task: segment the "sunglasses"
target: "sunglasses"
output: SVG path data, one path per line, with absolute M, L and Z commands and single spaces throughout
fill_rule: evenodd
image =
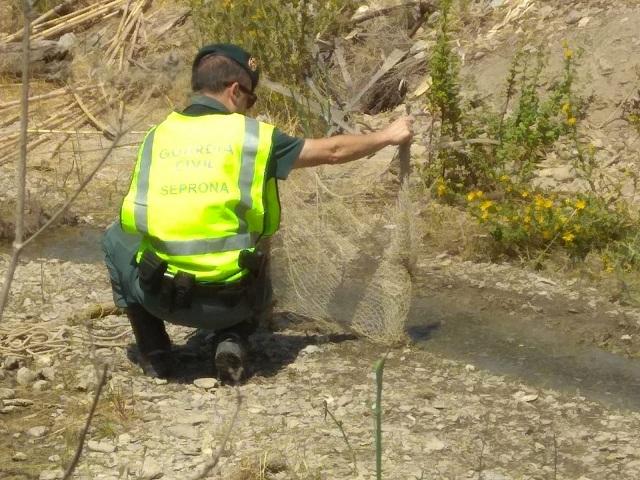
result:
M 247 109 L 249 109 L 256 103 L 257 99 L 257 95 L 247 88 L 242 85 L 243 84 L 238 83 L 238 84 L 240 91 L 247 95 L 248 98 L 247 103 Z M 232 85 L 237 82 L 229 82 L 225 84 L 227 87 Z

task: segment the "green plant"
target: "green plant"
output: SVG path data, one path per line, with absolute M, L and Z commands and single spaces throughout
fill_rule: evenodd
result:
M 375 437 L 376 459 L 376 476 L 377 480 L 382 480 L 382 402 L 383 376 L 384 368 L 387 355 L 376 361 L 374 365 L 374 370 L 376 377 L 376 398 L 374 407 Z
M 356 6 L 355 0 L 285 0 L 232 1 L 228 0 L 221 1 L 191 0 L 195 29 L 194 43 L 198 45 L 214 42 L 229 42 L 239 44 L 251 52 L 257 59 L 263 75 L 292 89 L 291 94 L 298 93 L 307 98 L 313 97 L 304 80 L 312 78 L 321 91 L 326 91 L 326 77 L 318 60 L 317 39 L 324 37 L 330 37 L 341 32 Z M 260 112 L 268 114 L 277 123 L 287 125 L 308 135 L 326 132 L 326 123 L 319 120 L 317 114 L 311 114 L 303 99 L 294 100 L 260 89 L 261 100 L 257 106 Z

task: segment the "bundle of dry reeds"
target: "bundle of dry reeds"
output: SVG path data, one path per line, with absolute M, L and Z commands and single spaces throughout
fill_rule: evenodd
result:
M 58 89 L 48 93 L 31 97 L 30 102 L 51 101 L 58 101 L 65 95 L 69 96 L 69 102 L 58 107 L 39 124 L 39 128 L 32 131 L 32 137 L 28 143 L 28 151 L 31 151 L 37 147 L 52 140 L 57 139 L 59 144 L 65 142 L 75 131 L 88 124 L 92 126 L 107 137 L 112 137 L 113 133 L 108 125 L 98 119 L 99 115 L 107 109 L 107 102 L 97 99 L 89 103 L 82 99 L 81 92 L 98 89 L 101 85 L 76 87 L 72 90 L 65 88 Z M 18 154 L 19 132 L 8 132 L 0 141 L 0 165 L 13 161 Z M 0 113 L 9 112 L 17 106 L 16 102 L 8 102 L 0 105 Z M 17 115 L 5 115 L 4 126 L 8 125 L 8 121 L 12 119 L 17 120 Z
M 62 34 L 81 27 L 85 27 L 98 20 L 102 21 L 117 15 L 123 4 L 129 4 L 131 0 L 113 0 L 95 3 L 61 15 L 61 13 L 67 11 L 73 4 L 78 3 L 78 0 L 67 0 L 66 2 L 46 12 L 34 20 L 32 24 L 32 40 L 48 39 L 62 35 Z M 21 39 L 23 34 L 23 28 L 3 39 L 6 43 Z

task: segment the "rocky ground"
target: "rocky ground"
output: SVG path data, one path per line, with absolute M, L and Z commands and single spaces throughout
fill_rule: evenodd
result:
M 235 389 L 212 378 L 209 341 L 187 329 L 170 327 L 179 374 L 167 382 L 146 379 L 129 357 L 136 357 L 126 318 L 116 312 L 103 316 L 94 306 L 111 302 L 106 273 L 101 265 L 43 258 L 31 253 L 18 270 L 9 306 L 0 328 L 0 478 L 61 478 L 62 469 L 70 460 L 94 392 L 100 365 L 109 366 L 108 380 L 76 475 L 76 479 L 189 478 L 217 453 L 240 398 L 238 418 L 212 477 L 238 479 L 299 479 L 374 478 L 373 402 L 376 395 L 371 365 L 387 351 L 356 338 L 341 327 L 321 325 L 282 311 L 268 329 L 253 336 L 254 370 L 248 381 Z M 502 376 L 464 359 L 460 352 L 430 349 L 429 337 L 416 336 L 416 342 L 390 351 L 384 376 L 384 467 L 386 479 L 551 479 L 588 480 L 640 478 L 639 415 L 634 407 L 620 411 L 569 389 L 545 389 L 528 377 Z M 537 49 L 542 38 L 558 51 L 564 38 L 586 49 L 581 71 L 585 93 L 594 97 L 586 129 L 602 160 L 615 168 L 637 168 L 637 137 L 618 119 L 620 102 L 636 89 L 633 59 L 640 46 L 637 28 L 640 12 L 635 1 L 538 2 L 499 0 L 473 3 L 459 46 L 465 74 L 475 78 L 481 96 L 489 95 L 496 102 L 518 41 Z M 640 312 L 587 278 L 567 278 L 562 273 L 530 272 L 510 265 L 467 262 L 450 245 L 440 244 L 419 259 L 414 288 L 418 295 L 436 298 L 462 318 L 502 316 L 512 319 L 513 331 L 529 332 L 533 326 L 561 339 L 570 351 L 575 344 L 593 346 L 632 360 L 640 355 Z M 108 142 L 91 137 L 66 143 L 61 157 L 48 158 L 46 148 L 34 153 L 29 179 L 32 225 L 39 225 L 92 167 Z M 82 195 L 67 220 L 99 227 L 111 221 L 126 187 L 139 133 L 131 133 L 87 193 Z M 540 181 L 555 188 L 577 188 L 575 176 L 559 156 L 541 165 Z M 354 194 L 353 179 L 364 173 L 353 165 L 336 175 L 330 187 L 342 195 Z M 9 165 L 0 165 L 1 203 L 9 209 L 15 190 L 14 174 Z M 155 98 L 148 104 L 149 117 L 137 124 L 140 132 L 171 105 L 173 98 Z M 447 322 L 426 307 L 411 319 L 421 326 Z M 427 27 L 417 34 L 415 54 L 418 58 L 434 38 Z M 56 238 L 67 258 L 80 233 Z M 358 187 L 369 196 L 380 175 L 370 172 Z M 185 32 L 180 30 L 166 48 L 182 48 Z M 387 115 L 362 118 L 374 127 L 387 122 Z M 368 164 L 387 168 L 393 152 Z M 421 163 L 426 150 L 413 146 L 414 162 Z M 428 225 L 434 218 L 424 211 L 420 220 Z M 636 192 L 627 184 L 626 196 L 633 201 Z M 0 272 L 5 270 L 7 256 L 0 256 Z M 420 86 L 420 80 L 412 77 L 411 92 Z
M 87 312 L 110 297 L 105 275 L 98 267 L 45 260 L 29 262 L 19 272 L 11 307 L 3 325 L 3 341 L 2 388 L 0 471 L 8 478 L 60 478 L 61 466 L 68 462 L 95 388 L 97 365 L 108 364 L 109 378 L 76 478 L 184 478 L 198 471 L 216 451 L 241 395 L 240 413 L 215 474 L 219 478 L 372 478 L 374 461 L 371 406 L 375 395 L 372 364 L 386 352 L 337 328 L 329 331 L 294 315 L 280 314 L 272 325 L 276 331 L 264 330 L 253 336 L 254 372 L 247 382 L 236 389 L 212 379 L 210 346 L 204 337 L 186 329 L 171 327 L 179 374 L 167 382 L 146 379 L 128 358 L 135 355 L 125 317 L 116 315 L 90 320 Z M 387 478 L 583 479 L 634 479 L 640 474 L 639 413 L 607 408 L 582 396 L 535 387 L 516 378 L 498 376 L 473 365 L 428 352 L 428 341 L 423 349 L 412 345 L 390 351 L 384 378 L 384 466 Z M 464 289 L 500 289 L 500 302 L 518 304 L 529 291 L 528 304 L 554 328 L 562 316 L 543 312 L 552 298 L 569 310 L 586 302 L 581 295 L 588 293 L 595 308 L 618 309 L 612 319 L 626 318 L 634 343 L 640 317 L 637 311 L 609 303 L 594 292 L 576 291 L 569 285 L 506 266 L 485 266 L 460 263 L 445 256 L 421 258 L 421 285 L 428 285 L 432 292 L 460 293 Z M 324 411 L 324 401 L 347 435 L 348 446 L 337 424 Z M 637 349 L 620 340 L 633 355 Z M 567 335 L 568 344 L 581 336 Z M 23 356 L 26 350 L 42 353 Z

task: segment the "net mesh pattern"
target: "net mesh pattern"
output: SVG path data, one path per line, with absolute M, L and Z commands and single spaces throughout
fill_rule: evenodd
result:
M 283 206 L 283 220 L 281 230 L 273 247 L 273 276 L 278 309 L 320 320 L 338 323 L 365 337 L 382 344 L 396 344 L 405 340 L 405 328 L 411 302 L 412 288 L 411 274 L 415 266 L 419 237 L 416 227 L 414 207 L 407 187 L 400 188 L 387 180 L 386 190 L 393 189 L 386 204 L 367 202 L 368 180 L 360 174 L 357 178 L 359 187 L 354 187 L 353 167 L 332 167 L 329 171 L 316 169 L 295 171 L 287 181 L 281 183 L 281 199 Z

